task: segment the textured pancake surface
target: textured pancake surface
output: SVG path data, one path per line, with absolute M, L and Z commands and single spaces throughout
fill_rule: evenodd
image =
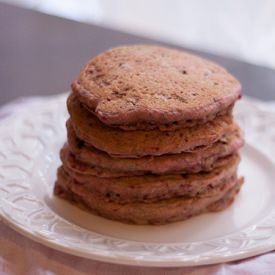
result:
M 239 129 L 224 137 L 212 145 L 199 147 L 191 151 L 182 153 L 158 156 L 148 156 L 141 158 L 113 158 L 106 153 L 86 144 L 77 138 L 71 125 L 72 124 L 68 124 L 68 145 L 66 142 L 61 151 L 61 160 L 69 166 L 81 170 L 85 169 L 89 167 L 91 174 L 100 177 L 110 177 L 123 176 L 151 174 L 161 174 L 196 173 L 202 171 L 207 171 L 219 166 L 219 159 L 234 153 L 242 146 L 244 142 Z
M 205 59 L 178 50 L 149 45 L 135 45 L 115 48 L 105 52 L 91 60 L 84 68 L 77 79 L 72 85 L 72 89 L 77 93 L 79 100 L 103 122 L 108 125 L 121 127 L 125 129 L 139 129 L 161 127 L 171 128 L 186 126 L 195 121 L 204 122 L 213 118 L 221 111 L 231 108 L 235 101 L 240 97 L 241 87 L 239 82 L 223 68 L 216 64 Z
M 81 186 L 106 196 L 112 200 L 115 200 L 121 203 L 139 201 L 153 201 L 181 196 L 194 196 L 198 194 L 207 193 L 208 191 L 215 192 L 215 188 L 226 183 L 232 178 L 236 178 L 237 166 L 239 162 L 239 156 L 235 154 L 219 161 L 220 166 L 209 172 L 204 172 L 192 174 L 165 175 L 159 176 L 155 175 L 133 176 L 125 177 L 103 178 L 98 177 L 74 170 L 67 166 L 63 163 L 62 169 L 72 178 L 76 180 Z
M 174 131 L 162 131 L 158 129 L 151 130 L 125 131 L 118 128 L 108 127 L 99 120 L 81 104 L 75 94 L 71 93 L 67 102 L 69 112 L 71 117 L 68 123 L 72 123 L 74 129 L 77 136 L 82 140 L 102 151 L 104 151 L 111 155 L 119 157 L 139 157 L 149 155 L 160 155 L 172 153 L 179 153 L 190 150 L 198 146 L 213 144 L 215 142 L 236 129 L 231 115 L 224 115 L 206 123 L 195 127 L 181 128 Z
M 219 187 L 213 195 L 201 197 L 181 197 L 170 199 L 160 200 L 156 202 L 146 203 L 131 203 L 123 204 L 110 200 L 99 194 L 88 190 L 82 187 L 66 173 L 63 169 L 58 169 L 58 179 L 55 185 L 54 193 L 60 197 L 76 203 L 80 207 L 84 208 L 98 215 L 114 220 L 122 221 L 127 223 L 142 224 L 164 224 L 183 220 L 204 212 L 213 211 L 221 211 L 232 203 L 243 182 L 242 178 L 234 180 L 224 185 Z M 74 190 L 74 186 L 78 186 L 78 188 Z

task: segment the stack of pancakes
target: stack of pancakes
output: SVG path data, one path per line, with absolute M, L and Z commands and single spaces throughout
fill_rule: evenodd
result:
M 55 194 L 106 218 L 134 224 L 162 224 L 183 220 L 203 212 L 222 210 L 231 204 L 243 183 L 243 179 L 238 177 L 237 170 L 240 159 L 238 152 L 244 142 L 239 129 L 232 116 L 232 111 L 235 101 L 240 98 L 241 87 L 238 81 L 224 69 L 214 63 L 187 53 L 171 49 L 146 45 L 136 45 L 116 48 L 103 53 L 90 61 L 84 68 L 77 79 L 72 85 L 72 91 L 67 102 L 70 117 L 67 123 L 68 140 L 60 152 L 62 166 L 58 169 L 57 178 L 54 190 Z

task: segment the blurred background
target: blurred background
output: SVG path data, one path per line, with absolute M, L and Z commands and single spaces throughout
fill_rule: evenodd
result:
M 2 1 L 40 11 L 46 13 L 82 22 L 86 22 L 152 38 L 192 48 L 226 56 L 269 67 L 275 68 L 275 0 L 269 0 L 207 0 L 135 0 L 64 0 L 2 0 Z
M 158 43 L 179 48 L 187 49 L 222 65 L 241 81 L 244 95 L 255 97 L 266 101 L 275 100 L 275 0 L 269 0 L 157 0 L 0 0 L 0 106 L 10 101 L 21 97 L 43 95 L 53 95 L 70 90 L 70 85 L 86 62 L 93 57 L 107 49 L 124 44 L 149 43 Z

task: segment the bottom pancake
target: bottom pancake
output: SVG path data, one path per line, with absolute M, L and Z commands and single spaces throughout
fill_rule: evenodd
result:
M 200 196 L 188 197 L 187 196 L 169 199 L 146 203 L 141 202 L 122 204 L 112 201 L 98 193 L 87 190 L 77 191 L 80 189 L 74 189 L 73 186 L 79 184 L 66 173 L 64 169 L 58 169 L 58 178 L 54 190 L 55 195 L 75 203 L 80 207 L 106 218 L 132 224 L 165 224 L 178 221 L 181 221 L 204 212 L 215 211 L 220 211 L 231 205 L 243 182 L 243 178 L 233 180 L 221 186 L 218 186 L 213 195 L 201 197 Z
M 79 184 L 72 184 L 76 192 L 89 191 L 99 193 L 109 198 L 110 200 L 117 201 L 121 204 L 131 202 L 150 202 L 188 195 L 189 196 L 194 196 L 203 194 L 207 195 L 208 190 L 214 192 L 217 186 L 225 184 L 236 178 L 237 169 L 239 161 L 239 156 L 236 154 L 220 160 L 220 167 L 218 167 L 209 172 L 203 172 L 194 174 L 172 175 L 164 175 L 160 176 L 152 175 L 126 177 L 106 178 L 102 178 L 77 172 L 67 167 L 64 162 L 60 169 L 64 169 L 66 173 Z

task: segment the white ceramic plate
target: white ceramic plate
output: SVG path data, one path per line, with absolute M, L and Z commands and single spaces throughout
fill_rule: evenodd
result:
M 275 125 L 275 116 L 258 108 L 256 104 L 247 99 L 242 101 L 236 111 L 236 117 L 246 133 L 247 144 L 242 152 L 242 160 L 239 173 L 245 176 L 245 183 L 234 204 L 223 212 L 206 214 L 185 221 L 162 226 L 142 226 L 128 225 L 104 219 L 85 212 L 52 195 L 52 189 L 55 181 L 56 169 L 60 163 L 58 155 L 60 148 L 65 141 L 66 135 L 64 126 L 67 115 L 65 107 L 65 95 L 55 97 L 46 98 L 26 109 L 13 115 L 1 122 L 0 135 L 0 212 L 4 221 L 16 230 L 36 241 L 56 249 L 76 255 L 108 262 L 133 265 L 152 266 L 189 266 L 216 263 L 245 258 L 275 249 L 275 190 L 274 186 L 275 172 L 275 167 L 270 157 L 275 151 L 275 132 L 270 125 Z

